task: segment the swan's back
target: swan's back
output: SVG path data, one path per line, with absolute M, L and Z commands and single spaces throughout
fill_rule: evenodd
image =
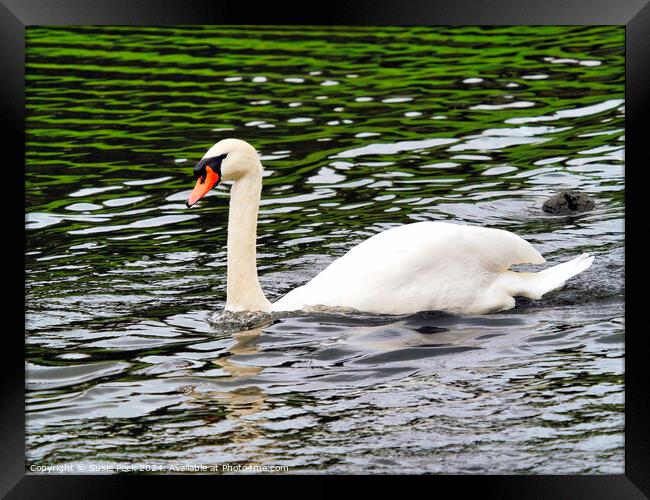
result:
M 354 308 L 361 311 L 394 314 L 403 314 L 426 310 L 442 310 L 480 313 L 503 308 L 503 300 L 514 300 L 510 297 L 496 297 L 490 288 L 498 277 L 512 265 L 523 263 L 543 264 L 544 259 L 529 243 L 512 233 L 496 229 L 440 222 L 419 222 L 396 227 L 377 234 L 359 244 L 331 264 L 307 284 L 290 292 L 272 306 L 274 310 L 295 310 L 317 306 Z

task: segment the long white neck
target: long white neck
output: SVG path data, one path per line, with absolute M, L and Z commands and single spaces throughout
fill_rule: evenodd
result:
M 230 203 L 228 225 L 227 252 L 227 292 L 226 311 L 259 311 L 268 312 L 271 308 L 271 304 L 265 296 L 259 283 L 256 264 L 256 233 L 258 212 L 262 186 L 262 166 L 256 158 L 259 167 L 251 170 L 245 176 L 234 182 L 230 194 Z

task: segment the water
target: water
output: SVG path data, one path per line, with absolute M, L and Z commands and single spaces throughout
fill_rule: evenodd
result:
M 26 247 L 27 465 L 153 464 L 164 467 L 194 464 L 288 466 L 289 472 L 468 473 L 623 473 L 624 248 L 624 33 L 621 27 L 244 28 L 242 27 L 28 27 L 27 32 L 27 98 Z M 355 244 L 383 229 L 414 221 L 443 220 L 484 225 L 517 232 L 555 264 L 587 250 L 597 257 L 593 267 L 538 303 L 519 299 L 515 310 L 476 318 L 428 312 L 402 317 L 341 314 L 292 314 L 245 331 L 230 331 L 208 320 L 225 302 L 227 187 L 221 186 L 189 211 L 183 204 L 193 185 L 192 166 L 214 142 L 229 136 L 246 139 L 259 150 L 266 170 L 258 231 L 258 265 L 262 285 L 271 301 L 304 282 Z M 564 187 L 579 188 L 596 199 L 596 210 L 574 217 L 547 216 L 539 209 L 544 199 Z

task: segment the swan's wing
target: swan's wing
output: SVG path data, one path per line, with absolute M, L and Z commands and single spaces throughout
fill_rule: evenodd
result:
M 351 305 L 364 310 L 388 310 L 391 306 L 383 303 L 393 301 L 412 302 L 433 289 L 439 290 L 440 296 L 454 298 L 454 294 L 475 295 L 477 288 L 483 287 L 511 265 L 523 263 L 543 263 L 544 259 L 528 242 L 513 234 L 502 230 L 439 222 L 420 222 L 396 227 L 375 235 L 356 246 L 331 264 L 307 284 L 290 292 L 274 305 L 274 310 L 298 308 L 305 304 Z M 371 305 L 380 302 L 381 306 L 371 309 Z
M 478 263 L 489 270 L 502 271 L 513 265 L 525 263 L 541 264 L 546 261 L 532 245 L 522 238 L 508 231 L 477 226 L 436 222 L 421 222 L 396 227 L 373 236 L 350 250 L 342 259 L 349 256 L 350 260 L 360 261 L 375 260 L 380 255 L 384 259 L 392 257 L 406 265 L 412 264 L 423 265 L 434 260 L 464 264 Z
M 454 245 L 466 253 L 472 252 L 479 256 L 486 268 L 501 272 L 513 265 L 526 263 L 535 264 L 542 264 L 546 261 L 541 254 L 527 241 L 513 233 L 504 230 L 464 225 L 459 225 L 458 242 Z

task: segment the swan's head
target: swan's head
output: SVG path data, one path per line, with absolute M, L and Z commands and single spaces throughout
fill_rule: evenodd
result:
M 243 140 L 235 139 L 225 139 L 218 142 L 208 150 L 194 168 L 194 175 L 197 180 L 196 184 L 186 203 L 188 209 L 206 195 L 210 190 L 221 182 L 231 180 L 236 181 L 253 173 L 259 173 L 261 166 L 257 152 L 252 146 Z

